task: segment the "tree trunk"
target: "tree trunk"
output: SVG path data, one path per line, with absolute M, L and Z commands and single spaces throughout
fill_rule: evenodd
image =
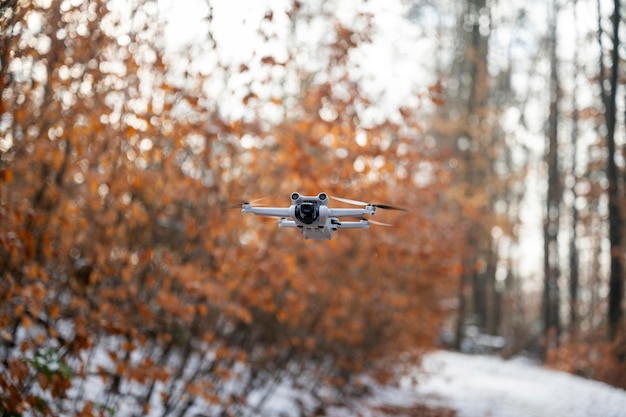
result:
M 600 83 L 602 98 L 605 109 L 604 113 L 607 132 L 606 136 L 607 148 L 607 160 L 606 173 L 608 182 L 609 232 L 611 267 L 609 282 L 608 309 L 608 338 L 613 341 L 617 335 L 623 316 L 623 309 L 622 305 L 624 285 L 623 280 L 622 216 L 621 209 L 621 195 L 619 187 L 619 171 L 615 160 L 616 154 L 615 132 L 617 115 L 616 98 L 618 83 L 620 4 L 619 0 L 614 0 L 614 11 L 611 18 L 612 26 L 611 64 L 609 79 L 607 81 L 602 56 L 600 56 Z M 598 14 L 598 34 L 601 53 L 603 49 L 602 40 L 603 33 L 601 23 L 601 15 Z M 598 0 L 598 12 L 600 12 L 600 4 Z
M 461 131 L 459 137 L 464 137 L 467 143 L 463 150 L 463 183 L 465 197 L 470 201 L 489 179 L 490 161 L 483 156 L 476 158 L 476 152 L 481 149 L 483 137 L 480 120 L 487 105 L 489 92 L 488 84 L 489 76 L 487 69 L 488 43 L 488 33 L 481 29 L 479 16 L 487 12 L 486 0 L 465 0 L 461 22 L 472 22 L 469 31 L 461 25 L 459 29 L 464 39 L 463 48 L 462 73 L 468 75 L 467 84 L 463 85 L 464 107 L 462 113 L 464 118 L 461 123 Z M 465 238 L 465 252 L 462 259 L 463 267 L 459 295 L 459 310 L 455 346 L 461 346 L 464 327 L 469 318 L 483 329 L 486 321 L 485 312 L 485 280 L 482 271 L 477 271 L 477 263 L 484 260 L 487 255 L 489 246 L 484 244 L 490 240 L 489 233 L 481 222 L 474 220 L 467 222 Z M 487 213 L 481 213 L 480 219 L 485 218 Z M 487 203 L 482 210 L 488 209 Z
M 574 90 L 572 94 L 572 131 L 571 136 L 572 158 L 571 175 L 572 181 L 570 190 L 572 195 L 571 220 L 571 232 L 569 250 L 569 285 L 570 309 L 569 330 L 572 337 L 576 336 L 579 324 L 578 312 L 579 272 L 579 257 L 577 241 L 577 230 L 579 213 L 576 204 L 577 196 L 577 172 L 578 142 L 579 126 L 578 124 L 579 118 L 577 96 L 577 81 L 579 72 L 578 55 L 577 48 L 574 52 L 574 71 L 573 75 L 574 81 Z M 578 22 L 577 13 L 577 0 L 573 1 L 573 16 L 574 26 L 576 27 Z M 576 34 L 577 45 L 579 40 Z
M 559 300 L 559 273 L 558 238 L 560 214 L 561 192 L 558 162 L 558 112 L 560 91 L 558 73 L 558 60 L 556 52 L 557 40 L 557 30 L 558 6 L 555 0 L 550 26 L 550 63 L 551 67 L 550 80 L 550 99 L 547 137 L 548 141 L 547 154 L 548 182 L 547 201 L 544 225 L 544 284 L 543 307 L 544 335 L 547 348 L 558 343 L 558 337 L 560 333 Z

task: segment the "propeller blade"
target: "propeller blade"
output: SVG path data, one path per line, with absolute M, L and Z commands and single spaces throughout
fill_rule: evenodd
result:
M 404 208 L 383 204 L 376 204 L 368 203 L 360 201 L 337 197 L 331 197 L 332 199 L 348 204 L 354 205 L 365 206 L 373 206 L 377 208 L 389 210 L 409 211 L 405 208 Z
M 361 206 L 365 206 L 369 204 L 368 203 L 356 200 L 347 199 L 345 198 L 335 197 L 331 196 L 332 199 L 348 204 Z
M 405 208 L 388 205 L 380 204 L 374 204 L 374 206 L 381 209 L 392 210 L 404 211 L 408 211 L 409 210 Z
M 386 223 L 375 221 L 370 219 L 366 219 L 368 222 L 376 225 L 388 227 L 393 227 L 394 225 Z
M 237 203 L 233 203 L 227 207 L 230 209 L 235 209 L 237 208 L 241 209 L 243 205 L 253 205 L 258 202 L 265 200 L 267 198 L 259 198 L 254 200 L 246 201 L 242 201 Z M 257 205 L 254 207 L 262 207 L 262 205 Z

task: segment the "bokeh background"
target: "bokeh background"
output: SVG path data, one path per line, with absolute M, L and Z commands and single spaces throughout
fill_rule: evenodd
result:
M 281 383 L 315 393 L 315 404 L 301 404 L 303 415 L 312 415 L 335 400 L 365 393 L 364 374 L 385 384 L 404 363 L 416 364 L 424 351 L 441 346 L 468 352 L 532 355 L 555 367 L 624 386 L 626 349 L 623 320 L 624 92 L 624 24 L 619 1 L 446 1 L 318 0 L 295 1 L 10 0 L 0 3 L 0 415 L 254 415 Z M 406 207 L 409 212 L 377 212 L 375 219 L 395 226 L 341 231 L 329 242 L 305 241 L 296 229 L 278 229 L 275 220 L 240 214 L 239 203 L 263 197 L 259 204 L 286 207 L 294 190 L 311 196 L 317 193 Z

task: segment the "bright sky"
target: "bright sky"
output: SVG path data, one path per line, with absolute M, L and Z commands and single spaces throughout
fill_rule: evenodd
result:
M 373 42 L 361 48 L 355 55 L 360 67 L 354 71 L 354 76 L 361 76 L 366 80 L 363 86 L 375 96 L 387 99 L 386 109 L 397 108 L 398 103 L 410 102 L 412 93 L 417 89 L 424 89 L 435 81 L 428 68 L 434 55 L 432 42 L 421 36 L 418 26 L 401 17 L 406 9 L 399 0 L 371 0 L 363 4 L 348 0 L 339 0 L 334 14 L 343 23 L 352 24 L 357 11 L 370 11 L 374 12 L 374 25 L 377 29 Z M 291 23 L 285 12 L 292 6 L 289 0 L 250 1 L 246 0 L 212 0 L 213 11 L 212 32 L 219 48 L 220 60 L 223 64 L 250 63 L 254 53 L 259 58 L 268 54 L 280 61 L 287 58 L 287 47 L 292 41 Z M 167 22 L 166 36 L 168 48 L 179 49 L 189 44 L 205 41 L 209 24 L 204 18 L 209 13 L 206 0 L 187 0 L 188 7 L 180 7 L 180 3 L 172 0 L 159 0 L 160 13 Z M 318 19 L 312 20 L 307 31 L 296 33 L 298 43 L 306 45 L 308 49 L 310 65 L 314 65 L 317 46 L 328 32 L 330 23 Z M 258 31 L 261 27 L 276 35 L 276 40 L 268 44 L 259 38 Z M 268 8 L 273 11 L 272 25 L 268 25 L 263 18 Z M 354 6 L 359 4 L 360 10 Z

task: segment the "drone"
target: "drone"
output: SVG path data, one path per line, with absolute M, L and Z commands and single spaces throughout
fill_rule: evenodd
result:
M 364 206 L 363 208 L 332 208 L 328 206 L 329 200 L 329 194 L 322 192 L 315 196 L 306 196 L 294 191 L 290 196 L 291 205 L 286 208 L 252 206 L 251 202 L 242 203 L 242 213 L 252 213 L 259 216 L 275 217 L 279 218 L 278 226 L 282 228 L 299 228 L 306 239 L 315 240 L 331 240 L 334 231 L 341 229 L 369 229 L 370 223 L 387 226 L 391 225 L 374 221 L 364 217 L 374 215 L 377 208 L 381 209 L 406 211 L 406 209 L 383 204 L 374 204 L 332 196 L 332 199 L 348 204 Z

